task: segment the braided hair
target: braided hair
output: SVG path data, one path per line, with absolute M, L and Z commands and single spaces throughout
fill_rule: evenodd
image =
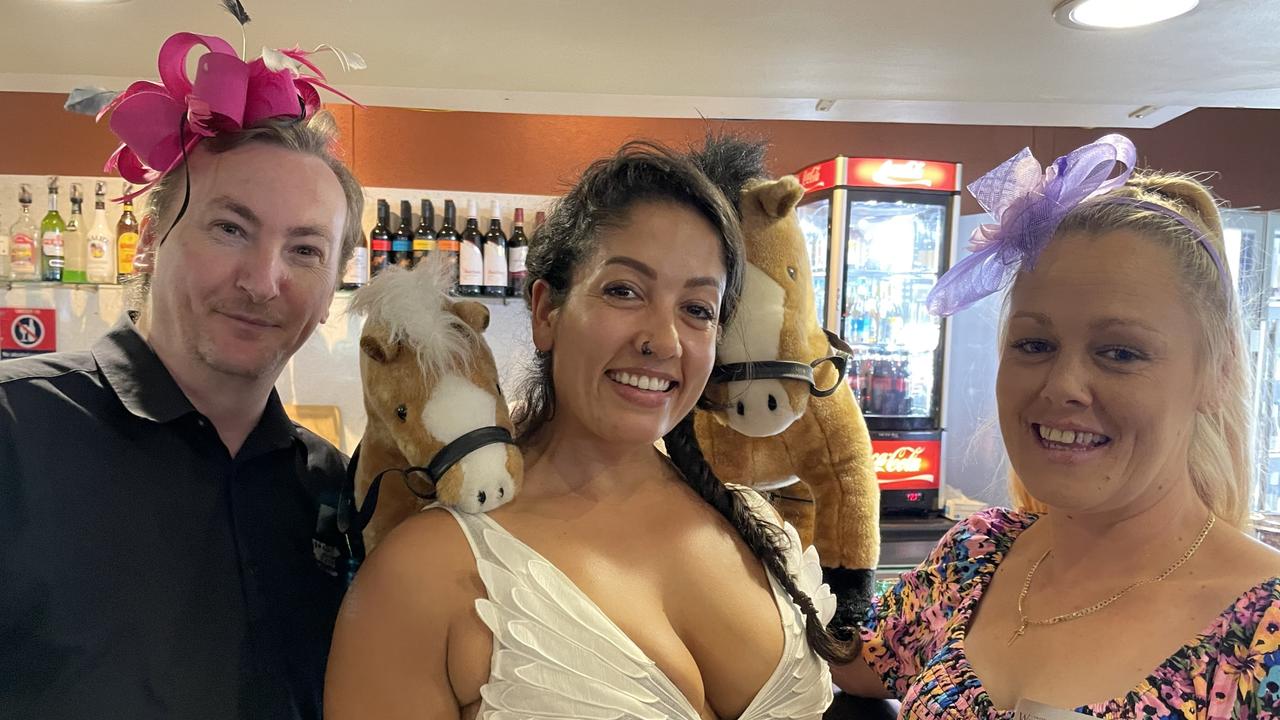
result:
M 615 155 L 597 161 L 587 168 L 576 185 L 557 202 L 531 239 L 526 265 L 525 300 L 531 305 L 531 288 L 538 279 L 548 283 L 552 305 L 559 306 L 567 299 L 576 269 L 594 253 L 600 231 L 624 223 L 628 210 L 638 203 L 656 200 L 671 202 L 693 210 L 710 222 L 720 236 L 727 281 L 719 318 L 721 329 L 731 320 L 741 293 L 746 260 L 735 208 L 691 158 L 649 141 L 633 141 L 623 146 Z M 806 615 L 806 635 L 816 654 L 831 662 L 847 662 L 856 655 L 858 645 L 835 638 L 823 625 L 811 598 L 799 588 L 786 566 L 787 537 L 778 526 L 756 516 L 743 492 L 728 487 L 714 475 L 697 445 L 692 412 L 663 437 L 671 460 L 680 477 L 726 520 Z M 552 372 L 552 353 L 539 351 L 519 394 L 520 399 L 512 415 L 519 445 L 529 446 L 555 414 L 555 391 Z

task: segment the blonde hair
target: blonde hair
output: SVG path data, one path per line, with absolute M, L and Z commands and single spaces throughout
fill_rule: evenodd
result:
M 1156 204 L 1192 223 L 1225 264 L 1227 256 L 1224 245 L 1221 218 L 1215 197 L 1205 185 L 1190 176 L 1146 171 L 1134 174 L 1125 185 L 1100 198 L 1082 203 L 1065 217 L 1054 236 L 1070 233 L 1099 234 L 1121 229 L 1138 232 L 1165 244 L 1173 253 L 1187 305 L 1198 322 L 1202 335 L 1202 368 L 1208 377 L 1219 377 L 1217 402 L 1209 410 L 1196 413 L 1188 454 L 1188 468 L 1195 493 L 1215 516 L 1239 528 L 1249 525 L 1250 493 L 1255 460 L 1250 378 L 1242 313 L 1234 286 L 1222 288 L 1223 279 L 1231 283 L 1229 268 L 1219 269 L 1196 233 L 1173 217 L 1159 211 L 1107 200 L 1120 198 Z M 1044 513 L 1049 508 L 1034 498 L 1011 468 L 1010 473 L 1010 495 L 1015 509 Z

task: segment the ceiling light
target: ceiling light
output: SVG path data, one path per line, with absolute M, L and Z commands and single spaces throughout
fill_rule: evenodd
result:
M 1179 16 L 1191 11 L 1199 4 L 1199 0 L 1063 0 L 1052 13 L 1058 22 L 1068 27 L 1080 29 L 1118 29 L 1138 27 L 1153 24 Z

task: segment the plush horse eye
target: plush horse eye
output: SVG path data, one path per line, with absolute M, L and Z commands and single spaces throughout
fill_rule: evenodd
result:
M 797 276 L 797 272 L 794 266 L 788 266 L 786 269 L 789 276 L 792 280 L 795 280 Z
M 402 404 L 397 407 L 395 411 L 397 416 L 401 422 L 406 421 L 407 415 L 407 409 L 405 405 Z

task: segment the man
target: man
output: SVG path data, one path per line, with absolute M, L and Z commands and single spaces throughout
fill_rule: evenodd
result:
M 137 264 L 149 277 L 146 302 L 136 322 L 125 318 L 87 352 L 62 353 L 0 363 L 0 717 L 207 718 L 319 718 L 324 668 L 332 627 L 345 587 L 343 558 L 334 561 L 335 539 L 316 539 L 345 477 L 344 459 L 331 445 L 288 420 L 273 386 L 291 356 L 326 318 L 341 272 L 361 231 L 362 192 L 349 171 L 330 154 L 333 120 L 323 112 L 306 119 L 272 119 L 249 130 L 224 131 L 195 145 L 186 164 L 166 174 L 154 188 Z

